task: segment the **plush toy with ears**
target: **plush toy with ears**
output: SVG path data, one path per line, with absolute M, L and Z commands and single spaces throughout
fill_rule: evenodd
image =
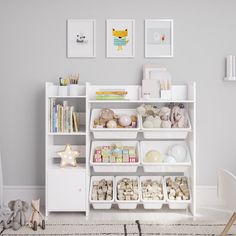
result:
M 45 227 L 45 221 L 43 216 L 40 211 L 40 199 L 36 200 L 32 200 L 31 205 L 32 209 L 32 213 L 29 221 L 30 221 L 29 225 L 31 226 L 29 227 L 32 227 L 34 231 L 37 231 L 37 227 L 40 226 L 44 231 Z
M 3 227 L 4 229 L 11 228 L 12 226 L 13 230 L 17 230 L 22 226 L 26 225 L 26 219 L 25 212 L 27 212 L 29 205 L 24 201 L 22 201 L 18 199 L 19 200 L 10 201 L 8 204 L 8 206 L 12 212 L 7 220 L 3 221 Z

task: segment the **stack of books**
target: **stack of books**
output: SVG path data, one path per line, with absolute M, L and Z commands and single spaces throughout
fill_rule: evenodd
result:
M 51 98 L 50 100 L 49 98 L 48 113 L 48 122 L 49 132 L 56 133 L 64 133 L 79 132 L 79 116 L 78 112 L 75 112 L 73 106 L 68 106 L 68 102 L 63 100 L 63 104 L 56 104 L 56 103 L 55 99 Z
M 104 90 L 96 91 L 96 100 L 126 100 L 127 98 L 127 96 L 128 92 L 124 90 L 117 90 L 107 89 L 109 90 Z

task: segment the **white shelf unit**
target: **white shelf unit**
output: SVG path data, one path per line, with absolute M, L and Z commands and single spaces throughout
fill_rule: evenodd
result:
M 141 100 L 141 86 L 137 85 L 92 85 L 88 83 L 86 84 L 88 104 L 87 114 L 91 117 L 92 111 L 94 109 L 108 108 L 115 109 L 135 109 L 141 104 L 155 104 L 159 106 L 170 103 L 183 103 L 188 112 L 191 125 L 191 130 L 188 129 L 187 137 L 182 137 L 181 139 L 167 135 L 165 141 L 171 140 L 171 144 L 174 140 L 175 142 L 184 141 L 188 145 L 189 157 L 187 164 L 173 165 L 163 165 L 158 167 L 156 172 L 144 172 L 144 165 L 140 162 L 137 172 L 115 172 L 115 167 L 113 166 L 111 172 L 106 172 L 102 173 L 101 170 L 97 172 L 93 170 L 94 166 L 93 163 L 87 163 L 90 167 L 91 176 L 131 176 L 170 176 L 183 175 L 188 177 L 191 194 L 191 199 L 186 212 L 190 212 L 194 216 L 196 213 L 196 86 L 195 82 L 187 83 L 187 98 L 183 100 L 163 100 L 159 99 L 145 100 Z M 128 98 L 125 100 L 96 100 L 95 95 L 97 90 L 102 90 L 105 89 L 115 89 L 113 90 L 125 89 L 128 93 Z M 149 139 L 145 138 L 144 132 L 147 132 L 141 128 L 138 131 L 138 135 L 136 139 L 130 139 L 130 141 L 158 141 L 163 140 L 163 138 Z M 97 141 L 93 135 L 94 129 L 90 129 L 90 133 L 88 137 L 90 141 L 89 144 L 93 141 L 97 142 L 102 140 L 102 135 Z M 112 132 L 114 137 L 114 133 L 118 134 L 122 131 L 112 129 L 113 130 L 106 130 L 103 132 Z M 175 207 L 167 201 L 162 205 L 168 205 L 172 208 Z M 103 142 L 111 141 L 111 139 L 103 138 Z M 171 130 L 165 129 L 160 132 L 165 133 Z M 119 204 L 115 200 L 112 204 L 113 205 Z M 93 155 L 92 150 L 86 154 Z M 138 204 L 143 205 L 143 201 L 139 201 Z M 87 120 L 91 126 L 92 120 Z M 112 139 L 114 141 L 121 141 L 118 139 Z M 162 208 L 155 211 L 161 212 Z M 174 210 L 170 209 L 167 212 L 171 212 Z M 91 149 L 87 144 L 87 148 Z M 166 208 L 162 211 L 166 212 Z M 104 137 L 107 137 L 107 133 Z M 108 168 L 104 168 L 105 171 Z M 118 167 L 117 170 L 121 170 Z M 178 204 L 176 204 L 177 208 Z
M 126 176 L 138 176 L 142 177 L 151 176 L 166 176 L 185 175 L 188 177 L 191 190 L 191 203 L 187 205 L 192 215 L 196 215 L 196 84 L 193 82 L 187 85 L 188 94 L 185 100 L 141 100 L 141 86 L 137 85 L 92 85 L 87 82 L 82 90 L 84 93 L 78 96 L 58 96 L 55 91 L 51 86 L 56 86 L 51 83 L 46 83 L 45 106 L 46 121 L 45 140 L 46 189 L 46 216 L 50 212 L 56 212 L 60 211 L 67 212 L 73 211 L 84 212 L 88 215 L 92 206 L 89 195 L 90 187 L 90 179 L 94 176 L 109 176 L 113 177 Z M 163 139 L 145 139 L 144 134 L 145 130 L 141 127 L 137 130 L 138 134 L 136 139 L 107 139 L 105 138 L 96 140 L 93 136 L 93 130 L 90 130 L 92 109 L 108 108 L 115 109 L 135 109 L 142 103 L 149 104 L 163 105 L 170 103 L 183 103 L 187 109 L 191 123 L 191 130 L 188 134 L 186 139 L 182 140 L 170 139 L 164 141 L 171 140 L 172 143 L 175 140 L 179 142 L 185 141 L 188 146 L 190 159 L 188 163 L 184 165 L 166 165 L 158 166 L 158 172 L 149 171 L 145 172 L 142 160 L 141 152 L 139 152 L 139 159 L 137 171 L 122 171 L 122 165 L 116 166 L 110 166 L 110 172 L 106 171 L 109 165 L 105 165 L 104 172 L 101 169 L 97 172 L 93 170 L 93 165 L 91 162 L 92 148 L 92 142 L 121 141 L 137 142 L 148 141 L 158 141 Z M 82 103 L 85 108 L 82 114 L 83 120 L 79 133 L 54 133 L 48 132 L 48 98 L 53 98 L 60 101 L 65 100 L 78 106 Z M 58 164 L 52 161 L 58 158 L 55 151 L 62 150 L 66 143 L 72 144 L 72 148 L 79 148 L 81 152 L 81 158 L 85 161 L 76 168 L 70 167 L 64 168 L 60 168 Z M 125 89 L 128 93 L 128 100 L 96 100 L 95 92 L 101 89 Z M 167 212 L 166 207 L 155 210 L 159 212 Z M 103 130 L 107 132 L 117 133 L 122 131 L 114 130 Z M 140 207 L 144 207 L 144 203 L 141 200 L 137 203 Z M 111 203 L 114 206 L 119 203 L 115 201 Z M 162 205 L 168 205 L 167 201 Z M 173 212 L 170 208 L 168 212 Z
M 88 215 L 88 196 L 90 176 L 86 158 L 88 150 L 87 151 L 86 144 L 88 141 L 89 132 L 88 131 L 87 122 L 88 118 L 86 114 L 87 105 L 86 92 L 86 85 L 80 85 L 81 94 L 77 96 L 60 96 L 54 93 L 57 91 L 58 86 L 51 83 L 46 83 L 45 90 L 45 166 L 46 170 L 45 171 L 45 214 L 47 215 L 51 212 L 84 212 Z M 75 111 L 79 113 L 80 121 L 79 132 L 65 133 L 59 133 L 49 132 L 49 99 L 54 99 L 58 103 L 62 103 L 63 101 L 67 101 L 69 106 L 72 105 L 75 107 Z M 77 161 L 79 163 L 77 167 L 69 167 L 61 168 L 59 165 L 60 159 L 57 152 L 63 150 L 66 144 L 71 144 L 73 150 L 80 150 L 80 155 Z

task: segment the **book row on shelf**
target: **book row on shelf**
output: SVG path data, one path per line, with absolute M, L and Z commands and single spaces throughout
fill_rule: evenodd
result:
M 79 132 L 79 113 L 75 111 L 75 110 L 74 106 L 70 106 L 68 105 L 68 101 L 63 101 L 62 104 L 58 103 L 56 103 L 55 99 L 51 98 L 48 102 L 48 115 L 49 115 L 48 119 L 49 125 L 48 123 L 49 131 L 49 132 L 54 133 L 61 133 L 59 132 L 66 133 Z

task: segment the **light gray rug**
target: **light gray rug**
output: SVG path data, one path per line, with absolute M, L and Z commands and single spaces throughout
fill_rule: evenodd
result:
M 203 222 L 183 223 L 163 224 L 149 223 L 137 221 L 135 222 L 131 222 L 97 223 L 75 223 L 77 222 L 69 223 L 65 223 L 61 222 L 57 223 L 47 223 L 46 230 L 39 229 L 38 231 L 34 231 L 27 227 L 23 227 L 17 231 L 14 231 L 10 229 L 3 231 L 1 235 L 8 236 L 16 235 L 23 236 L 35 235 L 62 236 L 76 235 L 81 236 L 95 236 L 108 235 L 113 236 L 119 235 L 128 236 L 135 235 L 140 236 L 163 235 L 182 235 L 186 236 L 195 235 L 220 235 L 225 225 L 224 223 L 211 223 Z M 236 235 L 236 225 L 234 225 L 231 230 L 229 235 Z

